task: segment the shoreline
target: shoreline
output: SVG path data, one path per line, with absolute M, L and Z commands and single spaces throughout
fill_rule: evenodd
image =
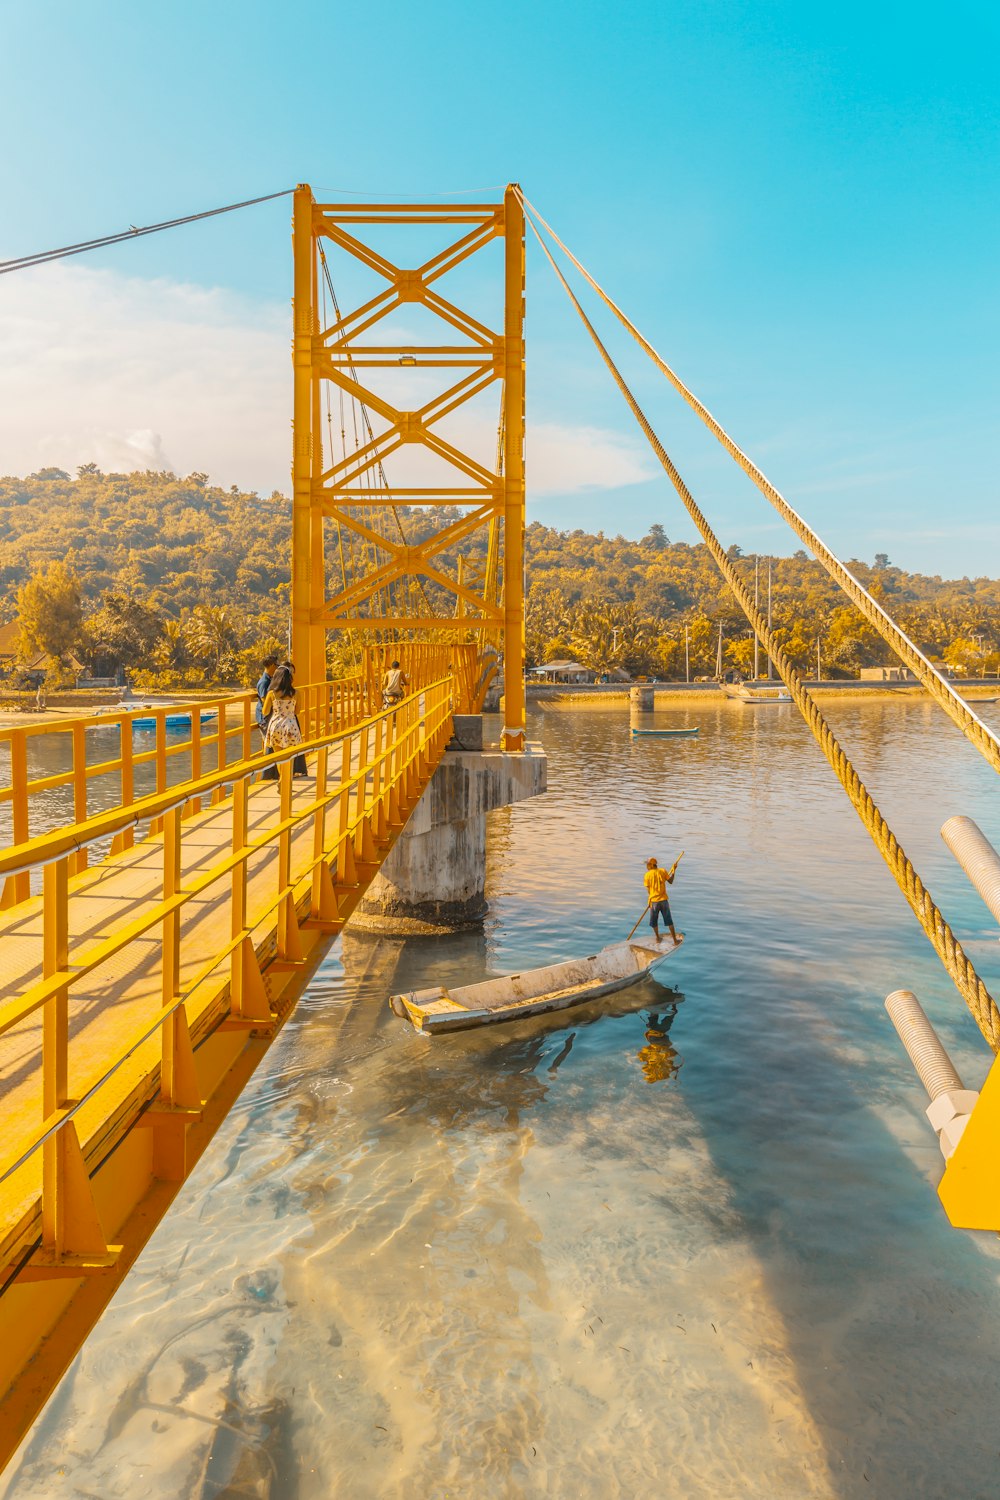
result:
M 33 706 L 23 709 L 0 708 L 0 729 L 23 727 L 38 730 L 50 725 L 59 725 L 70 720 L 92 716 L 99 707 L 120 708 L 124 711 L 140 708 L 143 703 L 190 704 L 201 701 L 213 702 L 221 698 L 252 690 L 237 687 L 222 689 L 193 689 L 180 690 L 176 693 L 135 694 L 131 700 L 122 701 L 117 693 L 104 690 L 69 690 L 65 695 L 53 694 L 54 702 L 47 703 L 46 709 L 38 713 Z M 230 708 L 226 721 L 233 722 L 236 716 Z
M 696 698 L 729 701 L 717 683 L 658 682 L 653 683 L 577 684 L 528 684 L 526 692 L 527 703 L 599 700 L 628 704 L 630 689 L 636 686 L 653 690 L 655 702 Z M 71 692 L 67 701 L 49 704 L 44 711 L 0 709 L 0 730 L 21 726 L 38 729 L 83 716 L 101 706 L 120 706 L 116 695 L 100 692 L 81 702 L 81 692 Z M 805 679 L 805 687 L 823 697 L 870 697 L 932 700 L 920 683 Z M 952 679 L 951 684 L 969 703 L 1000 698 L 1000 681 L 977 679 Z M 186 691 L 183 701 L 188 702 L 217 698 L 223 690 Z M 173 703 L 181 695 L 150 694 L 136 697 L 151 702 L 167 697 Z
M 731 701 L 717 683 L 667 683 L 568 684 L 530 684 L 525 695 L 529 703 L 538 701 L 585 700 L 591 698 L 620 700 L 628 704 L 631 687 L 641 687 L 653 692 L 654 704 L 663 699 L 709 698 L 718 701 Z M 804 685 L 819 697 L 875 697 L 933 701 L 925 688 L 918 682 L 855 681 L 843 679 L 821 680 L 804 679 Z M 1000 698 L 1000 680 L 952 679 L 949 683 L 968 703 Z

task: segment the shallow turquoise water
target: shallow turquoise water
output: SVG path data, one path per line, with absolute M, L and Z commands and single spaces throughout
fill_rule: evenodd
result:
M 997 1238 L 951 1230 L 933 1192 L 941 1161 L 918 1084 L 881 1006 L 888 990 L 909 986 L 923 999 L 971 1087 L 980 1085 L 990 1054 L 794 710 L 720 703 L 660 713 L 662 725 L 702 724 L 698 740 L 630 742 L 622 709 L 539 710 L 530 729 L 550 753 L 549 794 L 493 816 L 488 878 L 491 913 L 482 934 L 403 942 L 358 935 L 337 946 L 0 1485 L 11 1500 L 48 1496 L 519 1497 L 981 1497 L 997 1495 L 992 1369 L 1000 1332 Z M 842 700 L 828 710 L 875 795 L 989 984 L 1000 984 L 998 934 L 936 834 L 947 815 L 968 812 L 1000 844 L 1000 800 L 995 775 L 928 704 Z M 672 903 L 687 945 L 641 987 L 568 1016 L 433 1041 L 416 1036 L 384 1006 L 389 990 L 518 969 L 596 947 L 626 933 L 642 906 L 645 857 L 669 859 L 686 848 Z

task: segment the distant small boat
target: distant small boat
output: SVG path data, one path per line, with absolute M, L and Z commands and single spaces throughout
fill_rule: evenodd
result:
M 169 728 L 189 727 L 192 722 L 192 710 L 183 708 L 179 705 L 169 705 L 141 702 L 133 705 L 107 706 L 97 709 L 99 715 L 108 716 L 139 712 L 140 716 L 131 718 L 132 729 L 142 729 L 155 728 L 158 719 L 152 710 L 168 710 L 164 719 L 165 726 Z M 199 722 L 204 723 L 214 720 L 216 716 L 216 710 L 208 710 L 199 712 Z
M 164 719 L 165 726 L 169 728 L 188 727 L 192 724 L 192 715 L 190 711 L 174 713 L 168 713 Z M 155 716 L 136 718 L 132 720 L 132 727 L 142 729 L 155 727 L 157 721 Z M 201 711 L 199 715 L 199 723 L 205 723 L 214 720 L 216 716 L 215 711 Z
M 638 728 L 631 725 L 631 733 L 632 737 L 641 736 L 666 737 L 693 737 L 699 733 L 700 727 L 666 729 L 648 728 Z
M 666 936 L 658 946 L 652 938 L 627 941 L 608 946 L 594 955 L 449 990 L 439 987 L 390 996 L 389 1006 L 396 1015 L 409 1020 L 416 1030 L 426 1033 L 453 1031 L 514 1020 L 573 1007 L 636 983 L 680 947 Z
M 734 684 L 722 684 L 724 693 L 731 698 L 748 704 L 791 703 L 792 699 L 783 683 L 770 681 L 751 681 Z

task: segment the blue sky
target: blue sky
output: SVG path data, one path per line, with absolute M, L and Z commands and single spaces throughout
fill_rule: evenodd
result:
M 177 3 L 162 7 L 42 0 L 6 9 L 0 258 L 309 181 L 321 195 L 451 195 L 516 181 L 776 484 L 840 552 L 945 574 L 1000 572 L 995 436 L 998 388 L 1000 167 L 997 11 L 979 4 L 818 7 L 775 3 L 552 3 L 384 5 Z M 12 352 L 0 401 L 0 470 L 129 454 L 268 490 L 288 471 L 288 206 L 281 202 L 0 281 L 0 328 Z M 555 525 L 640 535 L 656 519 L 677 539 L 694 537 L 545 264 L 531 251 L 528 290 L 528 424 L 596 455 L 593 487 L 568 452 L 563 493 L 548 466 L 529 515 Z M 725 540 L 752 550 L 791 551 L 796 544 L 681 404 L 604 317 L 599 318 L 654 424 Z

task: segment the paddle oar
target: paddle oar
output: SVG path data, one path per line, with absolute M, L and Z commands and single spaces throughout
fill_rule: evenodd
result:
M 649 901 L 646 905 L 627 937 L 625 942 L 628 942 L 634 934 L 649 909 Z M 668 872 L 667 880 L 669 884 L 676 872 L 678 866 L 686 851 L 682 850 Z

